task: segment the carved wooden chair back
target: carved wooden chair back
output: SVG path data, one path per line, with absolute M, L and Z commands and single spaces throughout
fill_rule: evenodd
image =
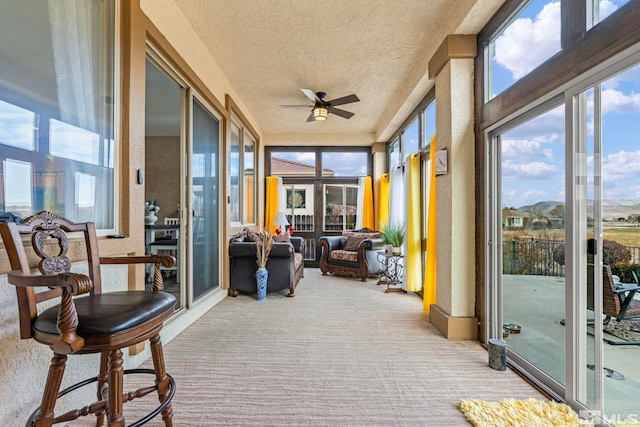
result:
M 72 263 L 68 255 L 69 247 L 68 233 L 83 233 L 85 245 L 82 250 L 86 252 L 88 275 L 92 283 L 90 294 L 101 293 L 102 287 L 99 259 L 94 223 L 84 223 L 76 224 L 56 215 L 44 213 L 32 217 L 28 222 L 18 223 L 5 223 L 0 229 L 12 270 L 21 271 L 24 276 L 32 275 L 31 266 L 33 253 L 39 258 L 38 269 L 42 275 L 55 275 L 70 272 Z M 36 287 L 16 286 L 20 323 L 21 338 L 31 338 L 33 334 L 33 323 L 37 317 L 38 311 L 38 304 L 62 296 L 62 288 L 46 289 L 36 293 Z M 29 252 L 22 236 L 31 235 Z

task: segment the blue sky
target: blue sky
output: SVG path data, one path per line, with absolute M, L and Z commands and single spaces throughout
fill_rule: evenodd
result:
M 502 135 L 502 206 L 519 207 L 542 201 L 564 201 L 564 148 L 564 106 L 560 106 Z M 602 83 L 603 158 L 602 163 L 603 187 L 603 199 L 640 200 L 640 144 L 637 140 L 640 120 L 640 66 L 636 66 Z M 493 66 L 493 92 L 498 93 L 529 72 L 560 50 L 560 2 L 551 0 L 534 0 L 521 16 L 496 39 Z M 593 91 L 587 91 L 588 112 L 587 123 L 588 142 L 593 143 Z M 600 21 L 627 1 L 606 0 L 600 2 Z M 591 172 L 593 164 L 592 149 L 588 151 L 587 164 Z

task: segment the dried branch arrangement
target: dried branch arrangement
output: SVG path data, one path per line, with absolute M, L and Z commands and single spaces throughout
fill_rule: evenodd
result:
M 256 232 L 255 235 L 256 250 L 257 262 L 259 268 L 265 268 L 267 263 L 272 246 L 273 241 L 273 237 L 270 232 L 266 230 L 261 230 L 263 231 Z

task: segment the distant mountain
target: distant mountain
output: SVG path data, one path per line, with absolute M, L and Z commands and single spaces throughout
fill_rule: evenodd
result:
M 603 216 L 605 220 L 609 219 L 626 218 L 630 215 L 640 215 L 640 200 L 603 200 Z M 516 210 L 527 212 L 535 213 L 539 215 L 549 215 L 550 212 L 555 211 L 551 216 L 556 216 L 555 214 L 559 211 L 564 211 L 564 202 L 550 201 L 543 201 L 533 204 L 520 207 Z M 587 204 L 590 210 L 593 206 L 593 201 L 589 200 Z M 556 209 L 559 205 L 560 208 Z
M 531 212 L 532 213 L 543 214 L 545 215 L 552 211 L 558 206 L 564 207 L 564 202 L 550 201 L 542 201 L 536 203 L 532 205 L 528 205 L 518 208 L 519 211 Z

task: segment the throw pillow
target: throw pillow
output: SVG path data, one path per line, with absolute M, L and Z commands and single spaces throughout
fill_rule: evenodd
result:
M 245 237 L 244 241 L 247 242 L 255 242 L 256 240 L 256 234 L 254 231 L 247 229 L 245 229 Z
M 357 251 L 359 246 L 364 239 L 365 241 L 365 237 L 349 236 L 351 237 L 347 237 L 347 241 L 344 250 L 349 251 Z
M 286 235 L 279 235 L 273 236 L 273 241 L 276 242 L 282 242 L 291 243 L 290 235 L 284 234 Z

